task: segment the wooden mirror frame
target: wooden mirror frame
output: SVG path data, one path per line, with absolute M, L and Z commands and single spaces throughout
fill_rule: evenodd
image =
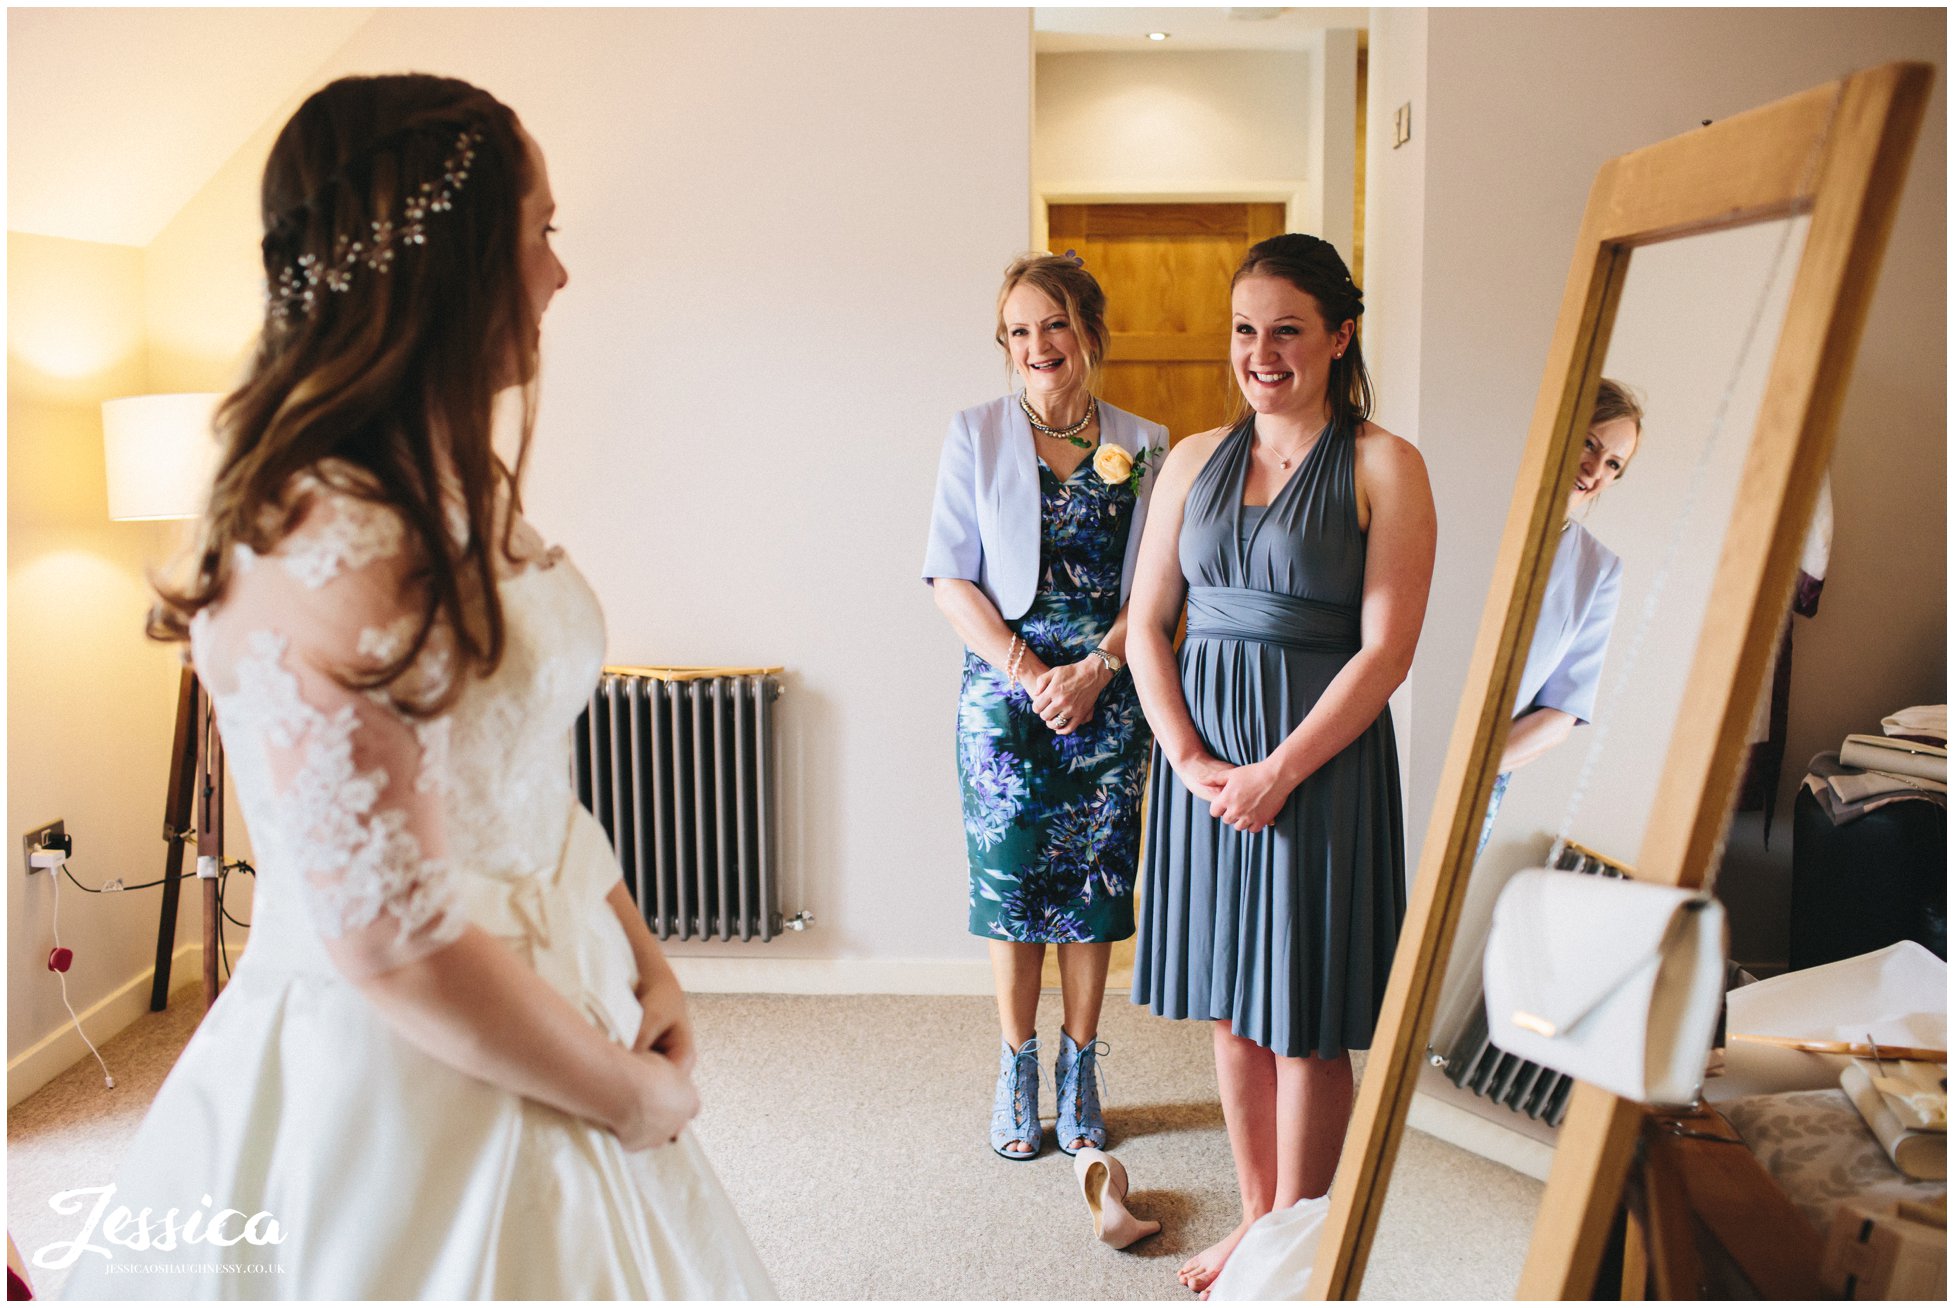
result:
M 1931 64 L 1896 63 L 1870 69 L 1607 162 L 1591 189 L 1482 621 L 1377 1030 L 1351 1122 L 1309 1288 L 1310 1298 L 1357 1298 L 1437 1006 L 1480 831 L 1545 587 L 1633 248 L 1809 213 L 1811 222 L 1743 471 L 1746 494 L 1732 513 L 1701 633 L 1636 867 L 1642 879 L 1697 888 L 1713 864 L 1731 811 L 1747 731 L 1792 593 L 1802 542 L 1830 456 L 1843 398 L 1933 77 Z M 1579 1082 L 1560 1136 L 1517 1294 L 1521 1299 L 1589 1298 L 1639 1130 L 1641 1107 Z

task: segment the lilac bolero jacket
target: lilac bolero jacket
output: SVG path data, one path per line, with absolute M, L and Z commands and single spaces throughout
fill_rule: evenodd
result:
M 1041 500 L 1033 433 L 1013 394 L 959 412 L 951 421 L 941 458 L 923 572 L 924 579 L 955 578 L 974 581 L 1007 621 L 1020 617 L 1029 608 L 1036 592 L 1041 540 Z M 1121 446 L 1137 456 L 1141 448 L 1167 446 L 1167 428 L 1099 402 L 1101 443 Z M 1120 599 L 1123 606 L 1129 594 L 1158 459 L 1155 454 L 1140 487 L 1123 566 Z
M 1514 717 L 1542 707 L 1560 709 L 1584 723 L 1592 720 L 1606 650 L 1619 603 L 1622 572 L 1622 560 L 1578 523 L 1569 522 L 1561 533 L 1533 642 L 1523 671 Z

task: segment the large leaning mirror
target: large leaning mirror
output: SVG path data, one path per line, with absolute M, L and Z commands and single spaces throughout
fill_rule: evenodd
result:
M 1563 833 L 1608 855 L 1638 880 L 1697 889 L 1713 873 L 1753 720 L 1832 446 L 1838 410 L 1932 77 L 1927 65 L 1898 64 L 1870 70 L 1609 162 L 1592 189 L 1407 919 L 1310 1283 L 1313 1297 L 1356 1298 L 1381 1220 L 1412 1094 L 1442 1033 L 1449 965 L 1473 900 L 1497 889 L 1500 870 L 1534 863 L 1544 838 Z M 1581 776 L 1590 738 L 1562 743 L 1551 772 L 1521 776 L 1488 844 L 1484 886 L 1471 875 L 1539 620 L 1553 620 L 1552 575 L 1603 378 L 1629 381 L 1648 403 L 1648 439 L 1668 441 L 1662 459 L 1630 457 L 1630 472 L 1580 526 L 1626 561 L 1612 663 L 1629 668 L 1602 706 L 1627 744 L 1597 753 L 1591 776 Z M 1587 1298 L 1618 1210 L 1642 1107 L 1578 1081 L 1570 1089 L 1527 1256 L 1512 1290 L 1521 1298 Z M 1736 264 L 1752 270 L 1712 316 L 1738 324 L 1734 349 L 1675 332 L 1677 302 Z M 1636 478 L 1679 486 L 1682 497 L 1644 513 Z M 1638 624 L 1662 634 L 1631 650 Z
M 1541 1188 L 1571 1093 L 1570 1079 L 1502 1051 L 1489 1040 L 1480 971 L 1494 900 L 1515 872 L 1548 864 L 1558 837 L 1596 870 L 1630 867 L 1646 833 L 1725 536 L 1739 500 L 1747 434 L 1755 425 L 1807 222 L 1802 216 L 1665 243 L 1638 252 L 1624 286 L 1581 456 L 1554 543 L 1553 565 L 1498 768 L 1496 809 L 1482 830 L 1410 1120 L 1444 1140 L 1477 1142 L 1481 1152 L 1402 1174 L 1388 1194 L 1365 1284 L 1366 1298 L 1413 1297 L 1430 1286 L 1429 1269 L 1397 1253 L 1416 1246 L 1418 1263 L 1445 1262 L 1448 1290 L 1463 1298 L 1511 1298 L 1518 1286 Z M 1413 1135 L 1406 1148 L 1437 1149 L 1437 1143 Z

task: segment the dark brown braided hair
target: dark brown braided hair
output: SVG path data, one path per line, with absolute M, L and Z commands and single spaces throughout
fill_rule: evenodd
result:
M 450 704 L 469 673 L 488 674 L 500 663 L 506 638 L 491 549 L 508 555 L 534 413 L 535 368 L 518 253 L 520 205 L 532 172 L 515 114 L 489 94 L 461 80 L 413 74 L 339 79 L 311 95 L 285 126 L 271 150 L 262 183 L 262 256 L 268 290 L 266 318 L 246 380 L 220 404 L 217 420 L 221 451 L 192 580 L 180 592 L 160 585 L 148 632 L 156 640 L 185 641 L 191 617 L 223 594 L 236 542 L 269 553 L 289 533 L 305 506 L 290 495 L 297 474 L 314 470 L 333 488 L 399 512 L 417 569 L 410 585 L 422 608 L 419 629 L 402 656 L 369 676 L 345 679 L 364 688 L 391 686 L 416 661 L 438 622 L 453 634 L 454 676 L 412 702 L 395 693 L 400 709 L 420 716 Z M 429 184 L 453 192 L 448 206 L 425 214 L 421 237 L 395 236 L 384 268 L 353 261 L 356 240 L 374 254 L 379 224 L 404 225 Z M 523 386 L 522 427 L 512 470 L 490 445 L 495 392 L 510 383 Z M 306 268 L 351 269 L 332 285 L 305 283 Z M 465 542 L 446 523 L 449 502 L 466 513 Z M 494 547 L 499 498 L 508 511 Z
M 1270 238 L 1251 247 L 1231 281 L 1231 289 L 1250 276 L 1278 277 L 1315 299 L 1327 330 L 1336 331 L 1347 320 L 1359 325 L 1364 309 L 1361 289 L 1356 286 L 1345 263 L 1331 243 L 1311 235 L 1290 233 Z M 1360 331 L 1354 331 L 1343 357 L 1331 363 L 1326 397 L 1331 409 L 1333 429 L 1354 431 L 1371 416 L 1374 405 L 1373 386 L 1362 357 Z M 1246 419 L 1252 411 L 1245 397 L 1238 397 L 1237 423 Z

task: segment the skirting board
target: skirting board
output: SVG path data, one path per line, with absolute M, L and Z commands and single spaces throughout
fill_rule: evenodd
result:
M 65 1023 L 8 1063 L 8 1104 L 11 1108 L 81 1060 L 92 1056 L 72 1023 Z M 97 1003 L 80 1012 L 81 1023 L 98 1048 L 148 1012 L 153 969 L 145 968 Z M 200 943 L 181 947 L 173 956 L 171 976 L 182 983 L 202 975 L 202 947 Z
M 1508 1129 L 1474 1113 L 1421 1092 L 1413 1094 L 1407 1120 L 1412 1128 L 1544 1182 L 1547 1178 L 1554 1154 L 1553 1148 L 1544 1142 Z
M 992 983 L 988 961 L 680 957 L 670 959 L 684 989 L 709 993 L 991 995 Z M 13 1059 L 8 1066 L 8 1105 L 17 1103 L 90 1054 L 72 1025 L 67 1023 Z M 152 972 L 146 969 L 81 1014 L 84 1027 L 99 1047 L 147 1012 Z M 189 978 L 201 975 L 202 946 L 189 945 L 176 952 L 172 975 Z
M 708 993 L 963 995 L 992 995 L 992 980 L 989 961 L 756 958 L 708 956 L 668 956 L 684 990 Z

